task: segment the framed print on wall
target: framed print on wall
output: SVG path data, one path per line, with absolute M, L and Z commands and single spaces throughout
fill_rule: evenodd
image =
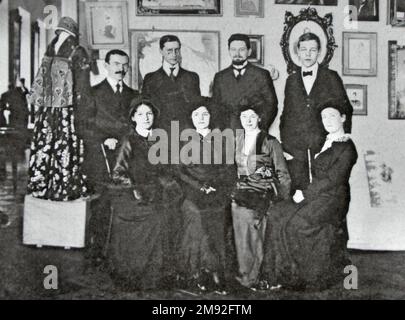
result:
M 343 32 L 343 75 L 348 76 L 354 76 L 373 77 L 377 76 L 377 33 L 365 33 Z
M 353 15 L 353 13 L 352 12 L 352 17 L 357 16 L 356 22 L 357 21 L 379 21 L 379 0 L 349 0 L 349 5 L 350 5 L 355 7 L 357 11 L 357 15 Z
M 390 24 L 395 27 L 405 27 L 405 0 L 388 0 L 388 24 Z
M 103 1 L 101 2 L 86 2 L 86 15 L 88 39 L 89 44 L 92 49 L 105 49 L 109 48 L 112 49 L 125 48 L 129 46 L 128 39 L 128 27 L 127 2 L 119 1 Z
M 173 34 L 179 37 L 181 44 L 181 53 L 182 59 L 181 66 L 185 69 L 195 72 L 200 76 L 200 88 L 203 96 L 209 96 L 212 82 L 215 74 L 220 70 L 220 36 L 218 31 L 159 30 L 131 30 L 131 53 L 132 75 L 132 87 L 138 89 L 142 87 L 143 80 L 146 74 L 157 70 L 162 67 L 162 57 L 160 53 L 159 41 L 161 37 L 167 34 Z
M 249 58 L 248 59 L 251 63 L 263 66 L 264 64 L 264 36 L 262 35 L 248 35 L 251 45 L 252 52 Z
M 349 84 L 345 84 L 345 88 L 349 99 L 353 107 L 353 115 L 367 115 L 368 113 L 368 102 L 367 85 Z
M 144 16 L 167 15 L 184 15 L 207 16 L 217 15 L 218 16 L 222 15 L 222 0 L 136 0 L 136 5 L 137 15 Z
M 237 17 L 250 16 L 254 16 L 262 18 L 264 17 L 264 0 L 235 0 L 235 16 Z
M 396 41 L 389 41 L 389 64 L 388 68 L 389 74 L 389 119 L 405 119 L 405 46 L 398 45 Z

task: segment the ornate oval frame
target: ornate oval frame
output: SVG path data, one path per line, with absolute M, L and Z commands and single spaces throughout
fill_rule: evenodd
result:
M 298 16 L 294 16 L 290 11 L 286 11 L 285 18 L 283 35 L 280 44 L 282 48 L 283 56 L 287 63 L 287 72 L 290 74 L 299 69 L 299 66 L 295 64 L 291 56 L 289 47 L 290 45 L 290 38 L 292 31 L 297 24 L 304 21 L 311 21 L 317 23 L 321 27 L 325 34 L 327 41 L 326 56 L 325 54 L 324 60 L 319 64 L 322 66 L 328 66 L 332 58 L 333 58 L 334 52 L 337 47 L 336 42 L 334 37 L 333 26 L 333 17 L 331 13 L 326 14 L 323 18 L 319 16 L 316 9 L 311 7 L 309 7 L 301 10 Z

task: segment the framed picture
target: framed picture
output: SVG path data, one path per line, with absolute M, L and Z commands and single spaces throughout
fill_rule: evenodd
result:
M 301 67 L 301 63 L 298 57 L 298 40 L 301 35 L 308 32 L 314 33 L 320 38 L 321 46 L 320 54 L 318 60 L 320 65 L 327 67 L 333 57 L 336 46 L 333 29 L 333 18 L 332 14 L 327 14 L 323 17 L 319 16 L 316 9 L 312 7 L 300 9 L 299 15 L 295 16 L 290 11 L 286 11 L 285 15 L 284 30 L 280 45 L 281 45 L 284 58 L 286 60 L 288 73 L 290 74 L 297 70 Z
M 251 45 L 252 52 L 249 58 L 248 59 L 251 63 L 263 66 L 264 64 L 264 36 L 262 35 L 249 35 L 249 37 Z
M 337 0 L 276 0 L 275 4 L 287 4 L 306 5 L 313 5 L 332 6 L 337 6 Z
M 129 47 L 128 38 L 128 27 L 127 2 L 119 1 L 104 1 L 100 2 L 86 2 L 86 16 L 88 39 L 88 43 L 92 49 L 125 48 Z
M 9 82 L 15 83 L 16 79 L 20 77 L 21 71 L 21 34 L 22 18 L 19 13 L 18 9 L 9 11 L 9 24 L 10 28 L 9 45 L 9 57 L 10 61 L 9 66 Z
M 219 16 L 222 15 L 222 5 L 221 0 L 136 0 L 136 5 L 137 15 L 145 16 L 164 15 L 186 15 L 209 16 L 215 15 Z
M 349 99 L 353 107 L 353 115 L 367 115 L 368 113 L 368 108 L 367 110 L 368 104 L 368 100 L 367 87 L 366 85 L 350 84 L 345 84 L 345 88 Z
M 212 82 L 215 74 L 220 70 L 220 34 L 216 31 L 195 31 L 173 30 L 131 30 L 131 53 L 132 75 L 132 86 L 137 89 L 141 88 L 143 80 L 146 74 L 158 70 L 162 65 L 162 57 L 160 53 L 159 39 L 166 34 L 173 34 L 179 37 L 181 43 L 182 67 L 187 70 L 197 72 L 200 78 L 201 93 L 205 96 L 209 96 Z
M 405 27 L 405 0 L 388 0 L 388 23 L 396 27 Z
M 377 33 L 363 33 L 343 32 L 343 75 L 350 76 L 357 76 L 372 77 L 377 76 Z
M 396 41 L 389 41 L 389 64 L 388 68 L 389 74 L 389 119 L 405 119 L 405 46 L 399 46 Z
M 264 17 L 264 0 L 235 0 L 235 16 L 239 17 L 248 16 L 254 16 L 262 18 Z
M 352 20 L 361 21 L 379 21 L 379 0 L 349 0 L 349 5 L 356 7 L 352 9 L 357 11 L 355 12 L 352 11 L 352 16 L 354 19 Z

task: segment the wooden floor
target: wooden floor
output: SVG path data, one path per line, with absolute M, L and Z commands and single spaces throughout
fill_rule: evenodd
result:
M 24 166 L 19 165 L 19 180 L 17 194 L 13 195 L 11 176 L 10 171 L 5 182 L 0 182 L 0 210 L 8 214 L 12 222 L 7 228 L 0 229 L 0 299 L 245 299 L 269 299 L 273 300 L 286 299 L 405 299 L 405 252 L 369 252 L 351 251 L 351 260 L 358 270 L 358 290 L 345 290 L 343 284 L 322 292 L 295 292 L 284 290 L 267 293 L 248 293 L 237 295 L 219 296 L 212 294 L 197 296 L 178 291 L 133 292 L 127 293 L 116 291 L 107 273 L 90 267 L 85 257 L 85 250 L 74 250 L 66 251 L 61 249 L 29 247 L 22 245 L 22 217 L 26 178 Z M 44 268 L 49 265 L 56 266 L 58 271 L 58 290 L 45 290 L 44 285 Z

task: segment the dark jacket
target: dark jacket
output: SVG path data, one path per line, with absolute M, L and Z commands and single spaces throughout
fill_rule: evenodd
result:
M 129 116 L 129 108 L 131 100 L 137 96 L 137 92 L 124 84 L 122 94 L 116 94 L 106 79 L 91 89 L 91 100 L 86 110 L 88 122 L 85 138 L 85 154 L 84 169 L 87 174 L 91 189 L 97 188 L 100 182 L 105 183 L 109 182 L 109 175 L 104 157 L 101 146 L 107 138 L 114 138 L 120 141 L 124 135 L 128 133 L 131 127 Z M 107 150 L 110 168 L 114 165 L 117 150 L 113 151 Z
M 305 89 L 300 70 L 292 74 L 288 77 L 285 89 L 285 94 L 284 109 L 280 119 L 280 135 L 284 151 L 290 154 L 295 158 L 303 160 L 307 158 L 307 150 L 311 149 L 313 155 L 317 153 L 322 147 L 326 134 L 320 117 L 319 106 L 330 99 L 340 99 L 345 103 L 347 111 L 345 126 L 345 132 L 351 133 L 351 126 L 353 109 L 347 96 L 342 80 L 336 72 L 323 67 L 319 67 L 317 77 L 309 96 Z
M 278 101 L 270 73 L 266 70 L 248 63 L 244 74 L 241 79 L 237 80 L 234 74 L 232 65 L 216 74 L 213 83 L 213 99 L 218 107 L 214 115 L 215 118 L 223 119 L 221 128 L 233 128 L 231 129 L 241 128 L 239 117 L 238 107 L 244 98 L 249 101 L 253 100 L 257 103 L 262 105 L 264 113 L 262 119 L 261 128 L 267 132 L 277 115 L 278 107 Z
M 170 128 L 171 121 L 180 121 L 180 128 L 184 128 L 186 126 L 187 120 L 190 116 L 189 111 L 190 104 L 198 98 L 201 94 L 199 77 L 197 73 L 188 71 L 182 68 L 181 67 L 175 81 L 171 80 L 162 67 L 156 71 L 146 75 L 143 84 L 142 91 L 142 95 L 149 97 L 152 101 L 160 110 L 160 115 L 156 122 L 156 127 L 166 129 Z

